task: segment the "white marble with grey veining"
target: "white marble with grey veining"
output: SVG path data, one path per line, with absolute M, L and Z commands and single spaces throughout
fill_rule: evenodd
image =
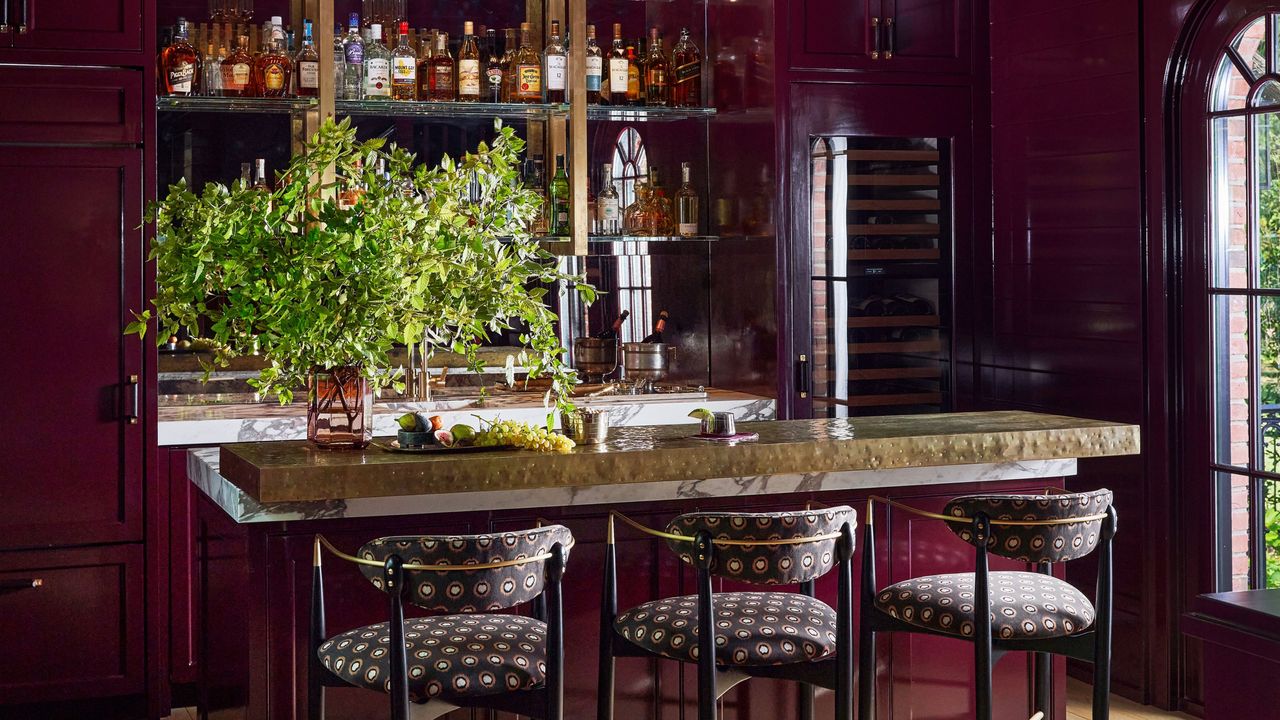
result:
M 508 490 L 357 499 L 261 504 L 219 475 L 219 448 L 204 448 L 188 452 L 188 475 L 192 482 L 239 523 L 290 521 L 569 506 L 604 505 L 688 499 L 847 490 L 1065 477 L 1077 474 L 1077 460 L 1068 459 L 823 473 L 706 479 L 676 482 L 630 483 L 584 487 L 561 487 L 519 491 Z
M 260 405 L 256 406 L 236 406 L 234 411 L 218 407 L 166 408 L 158 424 L 158 445 L 176 447 L 248 442 L 306 439 L 306 412 L 300 408 Z M 578 399 L 578 406 L 608 408 L 613 426 L 681 424 L 690 422 L 687 414 L 697 408 L 733 413 L 738 421 L 771 420 L 776 418 L 776 403 L 774 399 L 709 388 L 706 399 L 664 399 L 660 396 L 641 396 L 634 401 L 611 398 L 607 400 Z M 443 415 L 446 427 L 459 422 L 475 425 L 477 416 L 490 420 L 498 418 L 537 423 L 545 422 L 547 411 L 541 404 L 541 395 L 494 398 L 479 406 L 475 400 L 446 400 L 427 402 L 377 404 L 374 416 L 374 436 L 395 435 L 397 416 L 409 411 Z

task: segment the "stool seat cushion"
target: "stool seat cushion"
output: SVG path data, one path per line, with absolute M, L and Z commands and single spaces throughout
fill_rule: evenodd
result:
M 989 573 L 990 614 L 993 637 L 999 639 L 1043 639 L 1070 636 L 1086 631 L 1093 626 L 1095 611 L 1087 597 L 1069 583 L 1051 576 L 1033 572 L 999 571 Z M 975 577 L 972 572 L 924 576 L 900 582 L 882 589 L 875 598 L 875 606 L 892 617 L 915 626 L 955 636 L 970 637 L 974 635 L 974 595 Z
M 421 702 L 438 697 L 445 699 L 474 697 L 532 689 L 544 683 L 546 672 L 546 624 L 538 620 L 519 616 L 494 614 L 477 614 L 417 618 L 404 621 L 409 693 L 412 701 Z M 322 664 L 337 677 L 354 686 L 390 693 L 389 624 L 384 622 L 351 630 L 327 639 L 317 651 Z
M 780 665 L 819 660 L 836 652 L 836 612 L 823 602 L 795 592 L 731 592 L 714 594 L 716 664 L 726 666 L 757 666 Z M 696 662 L 698 657 L 698 627 L 697 594 L 647 602 L 620 614 L 615 621 L 615 628 L 622 637 L 648 652 L 682 662 Z

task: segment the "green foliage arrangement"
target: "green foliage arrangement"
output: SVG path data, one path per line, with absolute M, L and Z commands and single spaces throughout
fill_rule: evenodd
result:
M 181 182 L 147 210 L 157 232 L 151 248 L 159 285 L 154 304 L 162 341 L 181 327 L 194 327 L 204 318 L 216 349 L 210 371 L 237 356 L 259 354 L 267 364 L 252 386 L 288 404 L 311 370 L 355 366 L 378 388 L 403 385 L 402 374 L 384 367 L 395 342 L 464 354 L 472 370 L 481 369 L 477 351 L 482 340 L 521 323 L 523 351 L 517 361 L 529 367 L 529 376 L 552 379 L 547 400 L 565 405 L 575 377 L 563 363 L 563 350 L 554 326 L 556 316 L 543 301 L 548 288 L 570 286 L 589 304 L 595 291 L 579 277 L 560 272 L 555 258 L 541 248 L 526 230 L 541 205 L 539 196 L 518 183 L 518 162 L 525 143 L 509 128 L 498 123 L 494 140 L 457 160 L 445 157 L 437 167 L 414 166 L 414 155 L 378 139 L 360 142 L 347 120 L 326 123 L 280 175 L 274 191 L 209 183 L 198 195 Z M 339 205 L 337 191 L 357 186 L 363 190 L 353 208 Z M 125 330 L 143 336 L 153 311 L 145 310 Z M 322 186 L 319 180 L 332 165 L 334 183 Z M 377 174 L 379 160 L 385 160 L 389 177 Z

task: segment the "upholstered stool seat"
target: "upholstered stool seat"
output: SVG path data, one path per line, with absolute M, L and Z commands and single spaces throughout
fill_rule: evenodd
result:
M 1075 587 L 1053 576 L 1032 572 L 998 571 L 989 573 L 990 618 L 993 637 L 1001 639 L 1038 639 L 1064 637 L 1087 631 L 1092 626 L 1095 615 L 1093 604 Z M 917 627 L 960 637 L 972 637 L 974 633 L 974 573 L 954 573 L 918 577 L 888 586 L 875 595 L 875 607 L 892 617 Z
M 417 702 L 439 697 L 447 700 L 527 690 L 540 686 L 546 677 L 546 624 L 536 619 L 510 615 L 473 614 L 429 617 L 407 620 L 403 622 L 407 659 L 408 688 L 411 700 Z M 317 654 L 324 667 L 337 677 L 354 686 L 385 692 L 390 691 L 389 624 L 384 622 L 347 631 L 328 639 L 319 647 Z
M 717 664 L 740 666 L 767 666 L 819 660 L 835 652 L 837 618 L 836 611 L 822 601 L 795 592 L 727 592 L 714 595 Z M 698 655 L 698 628 L 697 595 L 689 595 L 646 602 L 622 613 L 614 621 L 615 630 L 624 638 L 647 652 L 678 661 L 696 662 Z

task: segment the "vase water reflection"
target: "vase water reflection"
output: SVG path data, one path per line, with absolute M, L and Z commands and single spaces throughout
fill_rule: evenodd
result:
M 349 366 L 325 370 L 312 370 L 308 384 L 308 421 L 307 438 L 314 446 L 324 449 L 362 449 L 370 444 L 373 432 L 372 413 L 373 399 L 372 386 L 359 367 Z

